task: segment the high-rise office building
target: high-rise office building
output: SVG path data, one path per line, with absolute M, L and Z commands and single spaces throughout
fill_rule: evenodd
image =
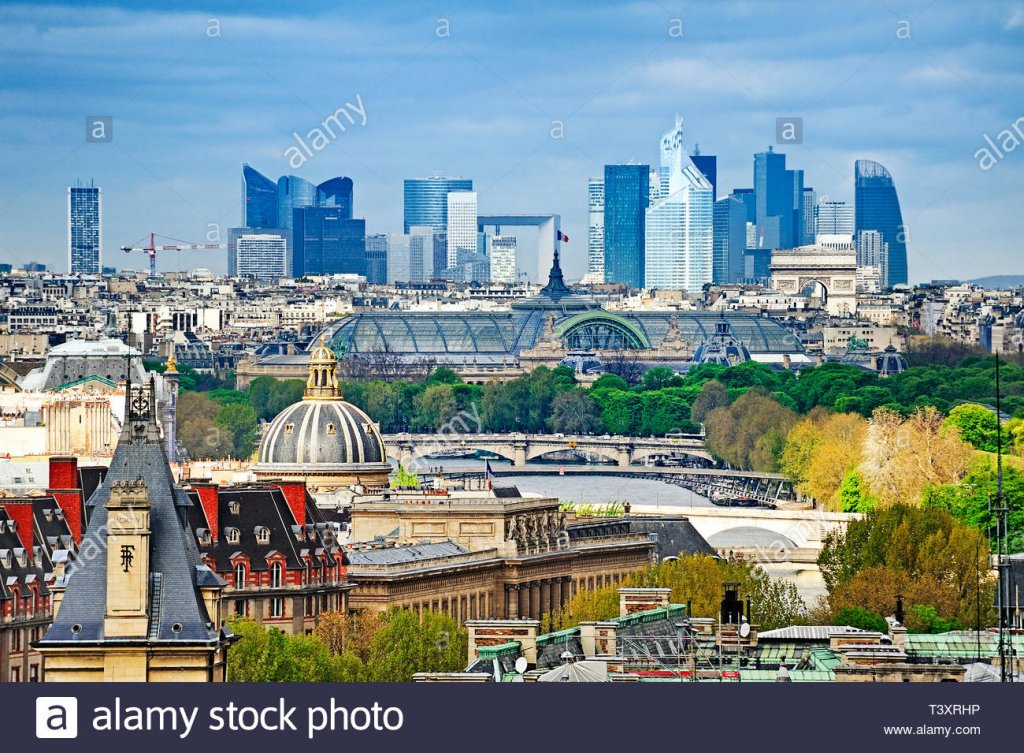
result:
M 476 253 L 478 244 L 477 207 L 477 194 L 472 191 L 450 191 L 446 197 L 447 208 L 446 217 L 446 241 L 447 245 L 446 266 L 451 269 L 459 264 L 459 251 Z
M 790 248 L 801 244 L 803 240 L 804 216 L 803 170 L 787 170 L 786 157 L 769 147 L 768 151 L 755 154 L 754 163 L 755 223 L 758 227 L 759 242 L 766 248 Z
M 325 275 L 343 273 L 366 275 L 365 221 L 361 219 L 350 219 L 343 207 L 318 207 L 308 206 L 294 209 L 292 226 L 293 240 L 293 274 L 297 277 L 308 275 Z
M 890 255 L 891 249 L 883 234 L 876 230 L 860 230 L 855 235 L 855 246 L 858 269 L 862 277 L 867 276 L 876 278 L 881 289 L 886 289 L 890 287 L 889 272 L 891 265 Z M 876 270 L 875 274 L 868 273 L 872 269 Z M 869 290 L 865 292 L 875 292 Z
M 497 236 L 489 236 L 490 281 L 513 284 L 517 281 L 517 240 L 516 236 L 495 235 Z
M 431 279 L 448 279 L 445 272 L 447 265 L 447 236 L 445 232 L 435 232 L 433 239 L 433 262 L 431 266 L 432 272 Z
M 588 247 L 587 272 L 600 279 L 604 279 L 604 185 L 603 178 L 589 178 L 588 183 Z
M 605 165 L 604 180 L 605 279 L 609 282 L 622 283 L 634 288 L 642 288 L 645 280 L 645 245 L 646 211 L 649 205 L 650 185 L 650 166 L 645 164 Z
M 712 184 L 713 200 L 717 199 L 717 157 L 714 155 L 707 155 L 701 154 L 697 144 L 691 157 L 693 163 L 707 179 Z
M 366 248 L 367 282 L 371 284 L 383 284 L 387 282 L 387 260 L 388 236 L 384 234 L 375 234 L 366 236 Z
M 346 177 L 335 177 L 316 185 L 302 178 L 291 175 L 281 176 L 276 183 L 247 164 L 242 165 L 242 226 L 250 228 L 291 228 L 295 209 L 312 206 L 317 207 L 333 207 L 341 210 L 341 216 L 351 219 L 353 215 L 353 184 L 351 179 Z
M 873 230 L 879 232 L 888 247 L 887 266 L 883 284 L 887 287 L 908 283 L 908 274 L 906 240 L 906 229 L 903 222 L 897 191 L 891 175 L 885 167 L 871 160 L 857 160 L 855 164 L 855 219 L 854 232 L 858 235 L 863 231 Z
M 409 233 L 387 235 L 387 281 L 391 284 L 398 282 L 419 283 L 429 281 L 433 275 L 433 255 L 435 231 L 431 226 L 412 226 Z
M 715 202 L 714 207 L 713 250 L 713 268 L 712 281 L 716 284 L 728 284 L 742 281 L 744 274 L 744 252 L 747 242 L 747 225 L 754 226 L 747 222 L 747 211 L 743 201 L 733 193 Z
M 88 185 L 79 184 L 68 188 L 68 261 L 70 274 L 99 274 L 101 269 L 102 210 L 100 189 L 90 181 Z
M 446 177 L 438 172 L 428 178 L 408 179 L 404 180 L 404 232 L 409 233 L 411 226 L 431 226 L 438 232 L 445 232 L 447 227 L 447 194 L 454 191 L 469 192 L 473 190 L 472 179 Z
M 809 245 L 814 243 L 815 233 L 815 221 L 816 193 L 812 187 L 805 186 L 803 190 L 802 216 L 801 229 L 801 237 L 799 245 Z
M 852 242 L 854 231 L 854 214 L 852 205 L 845 201 L 823 200 L 816 203 L 815 208 L 815 237 L 844 236 Z
M 677 117 L 674 127 L 664 134 L 661 141 L 660 198 L 647 209 L 645 221 L 644 287 L 698 292 L 713 279 L 713 189 L 711 183 L 686 154 L 683 148 L 682 118 Z
M 229 276 L 274 281 L 290 276 L 291 261 L 288 255 L 289 244 L 287 235 L 289 231 L 277 229 L 269 232 L 260 232 L 245 228 L 233 228 L 230 233 Z
M 278 197 L 277 184 L 273 181 L 247 164 L 242 164 L 242 226 L 250 228 L 262 228 L 279 227 Z

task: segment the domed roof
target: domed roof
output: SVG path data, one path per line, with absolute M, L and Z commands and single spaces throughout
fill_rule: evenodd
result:
M 258 464 L 311 465 L 357 465 L 386 463 L 384 444 L 377 428 L 364 412 L 343 400 L 316 400 L 304 399 L 282 411 L 274 420 L 260 443 Z
M 364 468 L 389 469 L 385 447 L 378 428 L 363 411 L 342 399 L 337 378 L 337 359 L 323 339 L 310 355 L 309 372 L 303 398 L 277 415 L 261 440 L 258 452 L 256 471 L 295 470 L 299 467 L 312 473 Z
M 730 324 L 724 315 L 715 324 L 715 332 L 704 339 L 694 351 L 693 362 L 699 364 L 716 364 L 726 366 L 731 366 L 751 360 L 751 355 L 747 346 L 733 335 Z

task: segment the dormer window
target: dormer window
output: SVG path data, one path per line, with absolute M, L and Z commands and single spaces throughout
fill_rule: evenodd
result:
M 235 588 L 238 589 L 244 588 L 246 584 L 247 571 L 244 563 L 238 563 L 235 567 Z
M 238 500 L 230 500 L 228 504 L 228 509 L 230 514 L 235 515 L 239 514 L 240 510 L 240 505 Z
M 27 554 L 25 548 L 16 548 L 15 551 L 15 556 L 20 567 L 25 567 L 27 564 Z
M 44 516 L 47 522 L 52 522 L 53 518 L 53 508 L 44 508 L 43 510 Z
M 255 533 L 257 542 L 261 544 L 269 544 L 270 538 L 270 529 L 264 526 L 256 526 Z
M 240 539 L 240 534 L 239 529 L 231 527 L 225 529 L 225 535 L 226 539 L 229 544 L 238 544 Z
M 280 562 L 276 562 L 271 565 L 270 571 L 271 579 L 270 586 L 273 588 L 279 588 L 282 586 L 283 568 Z
M 205 546 L 209 546 L 212 542 L 212 535 L 209 529 L 203 528 L 198 528 L 196 532 L 200 545 Z
M 328 436 L 333 436 L 337 433 L 335 424 L 333 422 L 329 422 L 326 428 Z
M 292 435 L 294 431 L 294 423 L 286 423 L 284 426 L 284 432 L 286 436 Z
M 4 549 L 0 551 L 0 563 L 2 563 L 4 568 L 8 569 L 12 567 L 13 560 L 12 553 L 11 549 Z

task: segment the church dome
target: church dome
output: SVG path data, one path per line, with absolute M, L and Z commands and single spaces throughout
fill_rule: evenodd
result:
M 309 373 L 302 400 L 286 408 L 274 418 L 260 443 L 254 473 L 261 478 L 307 478 L 314 486 L 342 486 L 353 483 L 385 483 L 391 470 L 383 440 L 377 426 L 362 410 L 343 400 L 337 381 L 337 360 L 332 350 L 322 341 L 310 354 Z

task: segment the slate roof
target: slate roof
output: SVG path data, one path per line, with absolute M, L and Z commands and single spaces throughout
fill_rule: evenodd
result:
M 348 556 L 350 564 L 354 567 L 361 565 L 385 565 L 426 560 L 468 553 L 468 549 L 453 541 L 434 542 L 396 547 L 390 547 L 350 552 Z
M 686 517 L 681 516 L 675 517 L 633 517 L 611 518 L 607 520 L 570 525 L 567 530 L 571 541 L 576 542 L 602 536 L 642 533 L 653 536 L 656 542 L 657 554 L 660 560 L 670 557 L 693 554 L 707 554 L 717 557 L 717 552 L 697 531 Z
M 219 626 L 212 624 L 197 588 L 198 568 L 204 568 L 193 537 L 184 525 L 185 516 L 180 513 L 192 506 L 187 493 L 174 485 L 156 420 L 154 387 L 151 382 L 141 390 L 129 390 L 126 403 L 146 396 L 152 409 L 134 407 L 126 421 L 108 472 L 101 485 L 86 502 L 91 511 L 89 527 L 83 539 L 80 555 L 69 569 L 64 598 L 53 624 L 39 643 L 40 647 L 97 642 L 138 642 L 217 643 L 220 633 Z M 113 482 L 139 480 L 145 481 L 151 508 L 150 566 L 152 575 L 150 593 L 153 600 L 149 639 L 105 638 L 107 539 L 98 533 L 106 530 L 108 512 L 104 506 L 109 500 Z
M 314 569 L 322 568 L 323 564 L 317 555 L 322 551 L 327 557 L 327 567 L 333 566 L 338 552 L 337 545 L 324 539 L 328 526 L 321 512 L 307 495 L 306 502 L 306 523 L 299 532 L 296 519 L 281 490 L 275 487 L 232 488 L 220 488 L 218 495 L 218 541 L 205 544 L 201 541 L 198 533 L 200 529 L 210 529 L 210 522 L 195 490 L 187 492 L 192 505 L 187 511 L 188 526 L 195 537 L 200 553 L 213 558 L 217 572 L 229 572 L 233 570 L 232 557 L 240 552 L 248 557 L 250 571 L 269 570 L 267 558 L 275 551 L 284 554 L 287 569 L 305 569 L 304 552 L 312 553 L 311 564 Z M 238 528 L 239 540 L 235 545 L 228 542 L 226 532 L 227 528 Z M 256 538 L 256 527 L 266 527 L 270 538 L 263 544 Z

